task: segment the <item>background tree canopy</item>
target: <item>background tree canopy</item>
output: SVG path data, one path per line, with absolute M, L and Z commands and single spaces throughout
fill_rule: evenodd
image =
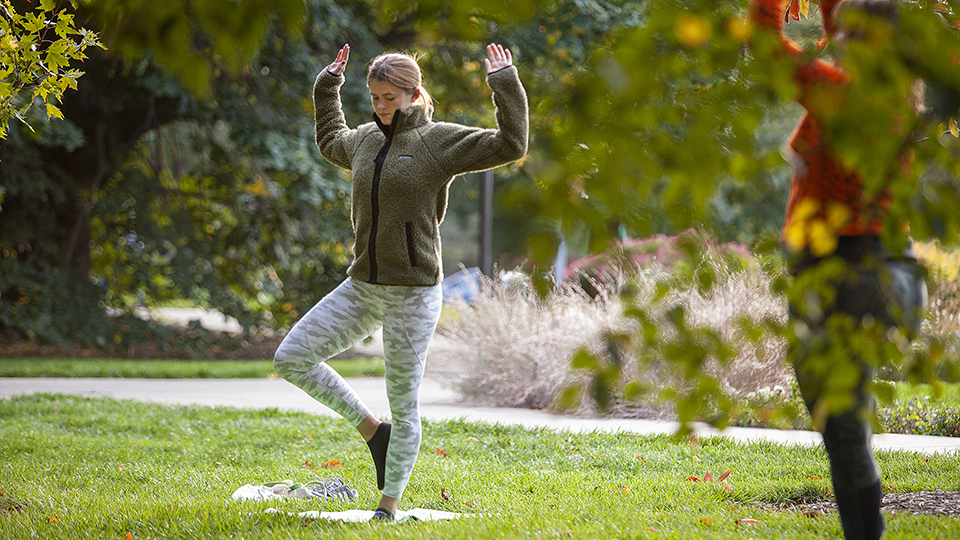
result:
M 577 240 L 581 251 L 600 251 L 619 235 L 641 236 L 696 227 L 770 251 L 783 216 L 788 170 L 777 150 L 799 115 L 790 66 L 773 55 L 776 37 L 757 31 L 745 20 L 746 0 L 419 1 L 321 0 L 148 2 L 139 0 L 108 0 L 62 4 L 62 13 L 75 14 L 76 26 L 98 31 L 107 50 L 88 54 L 77 89 L 63 94 L 61 121 L 30 111 L 30 129 L 14 125 L 0 149 L 0 330 L 55 341 L 126 344 L 135 337 L 133 316 L 109 323 L 105 306 L 128 312 L 137 305 L 182 298 L 226 311 L 251 331 L 285 327 L 342 278 L 349 258 L 349 181 L 319 157 L 313 143 L 311 91 L 313 79 L 343 43 L 350 42 L 357 60 L 349 65 L 343 94 L 348 124 L 369 120 L 364 61 L 389 48 L 424 52 L 426 85 L 437 101 L 437 118 L 491 126 L 490 104 L 481 64 L 483 45 L 494 40 L 513 49 L 531 100 L 531 150 L 528 159 L 497 174 L 505 263 L 527 256 L 543 268 L 551 263 L 560 235 Z M 927 80 L 938 117 L 918 126 L 913 173 L 890 181 L 898 200 L 893 221 L 909 221 L 913 236 L 954 242 L 960 229 L 957 146 L 954 137 L 958 75 L 957 0 L 905 2 L 901 28 L 906 38 L 879 64 L 864 50 L 854 52 L 863 96 L 896 87 L 917 76 Z M 890 146 L 887 116 L 871 99 L 855 99 L 832 133 L 849 162 L 873 175 L 870 149 Z M 687 326 L 677 313 L 677 339 L 670 349 L 686 373 L 725 351 L 719 341 Z M 709 287 L 714 280 L 706 266 L 696 266 L 669 287 Z M 820 32 L 816 20 L 789 27 L 811 51 Z M 712 382 L 703 378 L 686 397 L 692 400 L 710 392 Z M 662 331 L 652 329 L 645 342 L 664 350 Z M 580 360 L 603 373 L 616 365 Z M 13 2 L 24 13 L 38 6 Z

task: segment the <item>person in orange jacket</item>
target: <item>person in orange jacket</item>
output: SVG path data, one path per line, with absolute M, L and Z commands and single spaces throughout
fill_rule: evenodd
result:
M 885 339 L 889 330 L 908 339 L 917 331 L 927 296 L 922 271 L 909 248 L 893 252 L 881 238 L 892 196 L 884 187 L 885 180 L 902 171 L 893 169 L 909 165 L 905 155 L 878 155 L 889 164 L 883 178 L 871 178 L 870 188 L 861 172 L 846 165 L 830 139 L 830 127 L 837 122 L 853 80 L 841 66 L 849 41 L 895 35 L 898 8 L 893 0 L 821 0 L 820 9 L 825 30 L 839 64 L 828 62 L 806 52 L 782 34 L 787 0 L 751 0 L 750 18 L 762 29 L 778 33 L 781 44 L 778 54 L 793 61 L 799 102 L 806 110 L 787 143 L 794 170 L 782 234 L 795 284 L 804 294 L 791 295 L 790 315 L 793 332 L 788 355 L 794 367 L 801 394 L 823 438 L 830 464 L 833 485 L 845 539 L 880 539 L 884 529 L 880 472 L 870 449 L 873 401 L 869 386 L 876 364 L 866 359 L 863 351 L 850 348 L 850 335 L 873 332 Z M 846 404 L 836 407 L 836 395 L 828 395 L 846 374 L 850 394 Z M 885 104 L 892 110 L 912 115 L 910 95 L 900 103 Z M 894 136 L 909 141 L 909 122 L 902 122 Z

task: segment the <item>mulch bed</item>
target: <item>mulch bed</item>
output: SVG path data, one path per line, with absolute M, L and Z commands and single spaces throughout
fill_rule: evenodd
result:
M 900 493 L 890 493 L 884 494 L 881 502 L 882 508 L 886 513 L 915 514 L 946 516 L 960 516 L 960 492 L 946 491 L 931 491 Z M 836 504 L 833 500 L 813 503 L 790 505 L 783 509 L 800 512 L 809 517 L 815 517 L 824 513 L 836 511 Z

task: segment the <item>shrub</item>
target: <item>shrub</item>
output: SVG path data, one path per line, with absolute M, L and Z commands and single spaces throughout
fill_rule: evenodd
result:
M 508 283 L 483 278 L 472 306 L 462 302 L 449 305 L 431 353 L 431 370 L 458 389 L 465 399 L 482 405 L 560 409 L 565 406 L 565 392 L 574 387 L 582 388 L 575 411 L 596 413 L 600 409 L 595 377 L 605 366 L 576 370 L 578 350 L 585 349 L 602 361 L 619 362 L 616 380 L 603 381 L 612 397 L 603 409 L 614 416 L 655 418 L 676 417 L 671 404 L 664 400 L 633 401 L 631 386 L 642 386 L 646 396 L 666 396 L 665 389 L 685 391 L 674 367 L 636 356 L 637 319 L 624 316 L 625 298 L 643 310 L 665 339 L 670 339 L 672 310 L 683 306 L 690 326 L 710 329 L 734 350 L 733 359 L 725 364 L 710 360 L 702 366 L 705 374 L 715 376 L 723 392 L 738 401 L 730 421 L 735 425 L 811 428 L 790 367 L 785 364 L 786 341 L 760 324 L 744 325 L 744 321 L 782 327 L 787 319 L 786 299 L 774 292 L 773 281 L 781 272 L 779 265 L 752 256 L 733 244 L 721 248 L 699 233 L 687 232 L 684 238 L 663 237 L 629 243 L 635 250 L 620 244 L 607 253 L 572 264 L 577 273 L 543 298 L 523 279 Z M 899 404 L 881 406 L 877 413 L 880 431 L 953 434 L 959 419 L 945 407 L 931 408 L 918 401 L 909 407 Z M 923 327 L 918 349 L 935 338 L 957 347 L 953 327 L 956 311 L 950 307 L 957 280 L 933 265 L 931 269 L 931 308 Z M 710 287 L 695 286 L 702 275 L 709 276 Z M 690 256 L 690 239 L 696 240 L 696 259 Z M 665 294 L 664 281 L 674 284 Z M 688 287 L 675 287 L 686 279 Z
M 461 303 L 450 305 L 458 313 L 440 325 L 436 344 L 431 349 L 431 364 L 438 375 L 458 389 L 467 400 L 487 405 L 542 408 L 560 406 L 559 398 L 567 387 L 587 385 L 587 373 L 573 369 L 570 360 L 583 347 L 601 356 L 620 356 L 620 378 L 611 385 L 612 400 L 605 409 L 618 416 L 662 417 L 670 413 L 670 405 L 650 400 L 639 402 L 625 398 L 624 382 L 641 380 L 655 391 L 679 384 L 664 365 L 635 358 L 633 348 L 616 340 L 636 334 L 636 322 L 624 316 L 620 293 L 630 286 L 632 301 L 646 304 L 653 316 L 664 322 L 675 307 L 685 306 L 692 324 L 712 328 L 725 340 L 738 346 L 735 360 L 724 366 L 709 364 L 706 369 L 719 377 L 728 393 L 745 397 L 761 390 L 789 386 L 793 375 L 783 363 L 784 343 L 776 338 L 761 339 L 759 347 L 750 344 L 737 322 L 741 319 L 786 321 L 786 303 L 771 292 L 770 277 L 753 264 L 725 265 L 719 256 L 708 259 L 719 281 L 703 295 L 696 287 L 674 292 L 662 299 L 658 295 L 659 286 L 669 273 L 654 259 L 634 263 L 627 269 L 611 264 L 590 265 L 591 274 L 580 274 L 581 280 L 569 280 L 542 299 L 529 285 L 483 280 L 472 305 Z M 690 266 L 679 254 L 685 254 L 682 240 L 662 238 L 646 245 L 664 253 L 665 246 L 671 246 L 671 271 Z M 596 391 L 593 399 L 579 400 L 580 410 L 597 411 Z M 584 291 L 583 282 L 592 285 Z
M 914 434 L 953 437 L 960 437 L 960 409 L 949 406 L 943 406 L 931 401 L 928 397 L 914 397 L 908 401 L 879 408 L 877 412 L 877 419 L 882 432 Z
M 957 366 L 960 361 L 960 248 L 945 249 L 936 241 L 914 243 L 914 248 L 919 260 L 928 271 L 928 299 L 927 314 L 922 324 L 921 332 L 922 340 L 927 342 L 934 341 L 944 348 L 945 356 L 937 374 L 940 378 L 954 382 L 960 381 L 960 370 Z
M 609 285 L 613 275 L 623 273 L 624 269 L 656 269 L 669 271 L 679 264 L 687 264 L 690 260 L 691 250 L 704 250 L 722 258 L 734 258 L 744 263 L 752 262 L 752 256 L 746 245 L 735 243 L 718 244 L 709 234 L 693 229 L 689 229 L 675 236 L 658 234 L 648 238 L 633 238 L 616 241 L 613 246 L 601 253 L 587 256 L 571 262 L 565 271 L 565 280 L 579 280 L 583 289 L 593 296 L 599 293 L 598 286 Z
M 541 298 L 523 278 L 513 280 L 509 283 L 482 277 L 472 306 L 461 300 L 454 300 L 449 306 L 457 314 L 444 317 L 431 348 L 431 371 L 457 388 L 466 399 L 479 404 L 506 407 L 546 408 L 553 403 L 559 391 L 578 377 L 570 368 L 569 359 L 578 348 L 598 339 L 603 331 L 623 324 L 620 305 L 615 298 L 590 298 L 579 287 L 568 285 L 560 287 L 545 298 Z

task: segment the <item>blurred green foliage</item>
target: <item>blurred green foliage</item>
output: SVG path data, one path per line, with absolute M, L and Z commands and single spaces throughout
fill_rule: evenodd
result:
M 434 1 L 354 1 L 202 2 L 156 4 L 139 0 L 82 2 L 77 22 L 100 33 L 111 52 L 90 55 L 78 91 L 64 95 L 63 122 L 34 121 L 37 132 L 13 130 L 0 151 L 3 205 L 0 215 L 0 323 L 4 330 L 51 339 L 104 341 L 101 303 L 126 309 L 139 291 L 144 301 L 182 296 L 222 308 L 250 329 L 286 326 L 343 276 L 349 238 L 346 179 L 319 158 L 312 145 L 310 84 L 341 44 L 350 42 L 359 61 L 349 64 L 343 95 L 349 125 L 369 119 L 363 61 L 391 47 L 429 53 L 422 64 L 441 119 L 483 125 L 492 123 L 480 62 L 484 43 L 496 40 L 513 49 L 531 100 L 531 153 L 524 162 L 501 171 L 499 228 L 541 268 L 550 266 L 561 236 L 581 238 L 586 250 L 600 253 L 614 238 L 672 234 L 692 226 L 752 245 L 764 260 L 774 260 L 788 171 L 777 149 L 798 115 L 792 63 L 776 53 L 778 39 L 745 22 L 746 0 Z M 904 2 L 900 32 L 881 56 L 868 46 L 850 48 L 847 68 L 855 75 L 846 106 L 827 130 L 847 163 L 862 168 L 870 190 L 889 189 L 896 199 L 885 240 L 902 243 L 900 223 L 909 222 L 912 236 L 954 243 L 960 230 L 956 121 L 958 78 L 957 0 Z M 704 361 L 725 361 L 731 351 L 717 335 L 691 326 L 682 310 L 672 314 L 669 328 L 646 324 L 642 310 L 627 310 L 643 330 L 639 339 L 622 339 L 669 361 L 689 384 L 673 395 L 683 419 L 694 419 L 727 402 L 720 382 L 702 374 Z M 900 111 L 885 104 L 901 96 L 916 76 L 927 80 L 932 114 L 908 121 L 913 167 L 903 172 L 892 162 L 905 140 L 890 129 Z M 663 282 L 664 294 L 672 288 L 710 288 L 717 280 L 697 243 L 688 244 L 689 269 Z M 934 342 L 911 358 L 917 378 L 929 378 L 942 347 Z M 598 389 L 618 373 L 615 359 L 579 358 L 578 364 L 597 367 Z M 753 334 L 787 332 L 770 321 L 751 321 L 744 329 Z M 811 52 L 817 24 L 801 25 L 800 39 Z M 779 280 L 777 292 L 799 294 L 789 281 Z

